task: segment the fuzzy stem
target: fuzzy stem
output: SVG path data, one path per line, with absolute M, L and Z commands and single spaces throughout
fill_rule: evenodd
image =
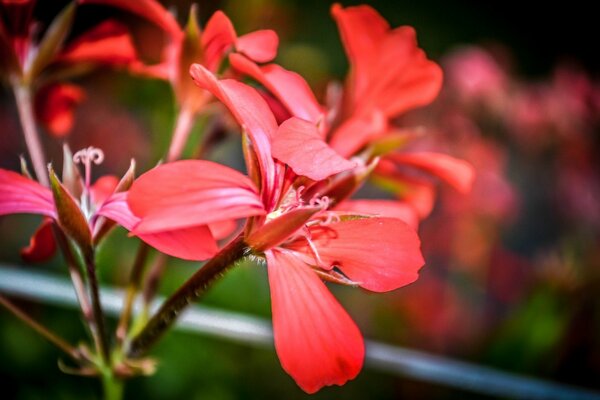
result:
M 119 344 L 122 344 L 126 337 L 130 321 L 134 301 L 139 291 L 143 273 L 150 247 L 142 241 L 139 246 L 133 266 L 130 273 L 129 282 L 126 291 L 125 299 L 123 308 L 116 332 L 116 338 Z
M 167 156 L 167 162 L 172 162 L 180 158 L 194 123 L 195 117 L 194 112 L 188 108 L 183 107 L 179 110 L 174 130 Z
M 193 301 L 203 295 L 210 285 L 237 261 L 249 254 L 249 247 L 244 243 L 242 234 L 230 243 L 186 281 L 174 294 L 165 301 L 161 307 L 139 334 L 132 339 L 127 354 L 134 358 L 143 356 L 149 349 L 166 331 L 176 320 L 183 310 Z
M 20 120 L 22 126 L 24 137 L 30 158 L 38 181 L 43 185 L 49 187 L 49 180 L 46 167 L 46 162 L 38 132 L 36 126 L 32 101 L 32 94 L 29 86 L 17 82 L 13 82 L 13 90 L 15 97 Z
M 3 296 L 0 294 L 0 304 L 15 316 L 47 340 L 56 346 L 76 361 L 81 361 L 81 356 L 78 350 L 72 346 L 56 334 L 33 319 Z

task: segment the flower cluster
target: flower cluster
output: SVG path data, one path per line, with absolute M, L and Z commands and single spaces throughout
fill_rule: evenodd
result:
M 392 291 L 416 280 L 423 263 L 417 227 L 433 208 L 437 178 L 463 193 L 470 191 L 475 170 L 466 162 L 442 153 L 408 146 L 423 133 L 419 128 L 398 126 L 397 119 L 406 112 L 434 101 L 442 85 L 442 69 L 419 48 L 412 27 L 393 28 L 370 6 L 343 7 L 336 4 L 331 9 L 351 66 L 345 84 L 332 83 L 324 106 L 301 76 L 274 63 L 279 39 L 273 30 L 262 30 L 238 36 L 227 16 L 218 10 L 201 29 L 192 6 L 185 29 L 156 1 L 81 0 L 66 7 L 39 39 L 30 14 L 35 2 L 3 0 L 0 4 L 0 55 L 9 61 L 0 72 L 14 89 L 21 111 L 34 93 L 37 120 L 52 134 L 64 136 L 71 128 L 75 105 L 84 100 L 83 90 L 65 81 L 95 66 L 119 67 L 141 76 L 165 80 L 171 85 L 179 114 L 165 162 L 134 179 L 133 165 L 122 179 L 103 177 L 91 185 L 91 167 L 104 159 L 101 150 L 89 147 L 72 156 L 65 146 L 62 183 L 50 167 L 48 176 L 42 154 L 25 122 L 35 124 L 32 120 L 22 119 L 37 179 L 0 169 L 0 214 L 35 213 L 47 218 L 22 254 L 30 261 L 48 258 L 56 248 L 53 230 L 63 232 L 79 249 L 90 270 L 96 246 L 116 222 L 162 253 L 188 260 L 210 260 L 180 290 L 171 297 L 140 332 L 132 332 L 119 349 L 128 361 L 116 367 L 106 348 L 106 338 L 99 337 L 97 352 L 105 355 L 104 364 L 123 374 L 123 364 L 133 371 L 134 361 L 189 301 L 200 295 L 214 278 L 240 258 L 251 256 L 266 264 L 271 295 L 275 347 L 282 366 L 305 392 L 312 393 L 327 385 L 342 384 L 358 375 L 364 361 L 364 343 L 359 329 L 322 281 L 360 287 L 375 292 Z M 244 173 L 205 159 L 180 160 L 196 117 L 216 112 L 221 119 L 231 118 L 239 128 L 246 169 Z M 107 20 L 74 39 L 67 35 L 79 7 L 110 7 L 135 16 L 159 29 L 164 38 L 160 63 L 148 65 L 137 53 L 131 33 L 119 20 Z M 389 191 L 387 199 L 363 199 L 354 197 L 367 180 Z M 105 335 L 101 323 L 96 321 L 99 336 Z M 84 165 L 82 178 L 76 163 Z

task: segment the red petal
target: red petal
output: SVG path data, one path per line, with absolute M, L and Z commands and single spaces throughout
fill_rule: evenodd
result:
M 239 224 L 234 220 L 228 220 L 226 221 L 221 221 L 214 223 L 208 225 L 213 237 L 217 240 L 225 239 L 237 230 Z
M 57 216 L 51 191 L 47 188 L 32 180 L 12 171 L 0 169 L 0 215 L 24 213 L 41 214 L 56 219 Z
M 418 271 L 424 263 L 420 248 L 420 241 L 416 232 L 401 220 L 392 218 L 364 218 L 366 219 L 349 220 L 322 226 L 316 226 L 311 229 L 311 237 L 321 259 L 326 263 L 325 268 L 336 266 L 353 281 L 358 282 L 360 286 L 372 291 L 381 292 L 393 290 L 413 282 L 418 278 Z M 305 244 L 304 252 L 312 254 Z
M 467 162 L 441 153 L 429 152 L 397 153 L 389 155 L 389 158 L 396 163 L 415 167 L 428 172 L 443 180 L 452 186 L 461 193 L 468 193 L 471 189 L 475 176 L 475 171 L 471 164 Z
M 45 218 L 31 238 L 29 245 L 21 250 L 21 256 L 23 260 L 30 263 L 42 262 L 51 258 L 56 253 L 56 243 L 53 235 L 52 228 L 53 220 L 49 218 Z
M 236 43 L 237 35 L 233 26 L 229 18 L 221 11 L 216 11 L 208 21 L 202 35 L 202 44 L 204 51 L 204 65 L 211 71 L 216 71 L 223 59 L 226 52 Z
M 82 101 L 85 96 L 84 92 L 80 87 L 69 84 L 53 84 L 45 87 L 36 93 L 35 102 L 35 110 L 37 118 L 51 134 L 57 137 L 65 136 L 72 128 L 74 121 L 74 111 L 77 105 Z
M 234 80 L 217 80 L 213 74 L 201 65 L 193 64 L 190 69 L 191 76 L 199 86 L 211 92 L 225 104 L 245 132 L 249 135 L 260 165 L 262 180 L 261 190 L 263 194 L 263 199 L 269 210 L 272 200 L 276 197 L 274 193 L 277 173 L 275 163 L 271 155 L 270 139 L 274 137 L 277 127 L 275 119 L 267 104 L 257 91 L 249 86 Z
M 210 230 L 206 225 L 198 226 L 170 231 L 138 235 L 140 239 L 162 252 L 175 257 L 188 260 L 205 260 L 210 258 L 218 252 L 218 247 L 212 235 Z M 130 210 L 127 204 L 126 197 L 126 193 L 121 192 L 114 195 L 98 210 L 97 214 L 109 218 L 130 231 L 135 227 L 139 220 Z
M 296 117 L 292 117 L 281 125 L 276 135 L 272 141 L 272 148 L 273 156 L 291 167 L 296 174 L 318 181 L 340 172 L 356 167 L 356 163 L 345 159 L 334 151 L 321 137 L 315 124 Z
M 239 37 L 236 42 L 236 50 L 241 53 L 242 53 L 254 61 L 262 63 L 271 61 L 276 57 L 279 40 L 277 34 L 271 30 L 258 30 Z
M 434 184 L 428 180 L 416 178 L 405 174 L 398 170 L 397 165 L 386 157 L 378 163 L 373 176 L 375 182 L 380 182 L 391 190 L 402 200 L 413 206 L 421 220 L 429 215 L 433 209 L 435 201 L 436 190 Z
M 370 6 L 362 6 L 343 8 L 337 4 L 332 7 L 332 13 L 338 25 L 352 68 L 352 91 L 355 111 L 364 112 L 380 109 L 389 117 L 395 116 L 412 108 L 430 103 L 437 95 L 441 87 L 442 73 L 438 65 L 427 59 L 424 52 L 418 48 L 414 31 L 411 27 L 402 27 L 391 30 L 388 23 Z
M 238 71 L 251 77 L 267 88 L 294 116 L 316 123 L 320 122 L 323 118 L 323 112 L 322 108 L 317 101 L 309 85 L 299 74 L 285 69 L 276 64 L 272 64 L 260 67 L 247 58 L 237 54 L 231 54 L 229 58 L 232 66 Z
M 324 386 L 336 384 L 341 385 L 356 377 L 362 367 L 364 356 L 364 344 L 361 334 L 356 325 L 318 277 L 304 264 L 291 254 L 276 249 L 266 252 L 269 282 L 271 293 L 275 347 L 283 369 L 291 376 L 302 389 L 308 393 L 314 393 Z
M 395 200 L 347 200 L 335 207 L 336 211 L 356 213 L 358 214 L 394 218 L 400 219 L 408 224 L 412 228 L 417 230 L 419 225 L 419 216 L 413 206 L 409 203 Z
M 185 160 L 159 166 L 145 173 L 134 182 L 128 194 L 128 202 L 134 214 L 142 219 L 135 229 L 134 234 L 152 233 L 201 225 L 262 214 L 264 210 L 254 186 L 247 177 L 232 169 L 212 162 L 199 160 Z
M 119 183 L 119 179 L 115 176 L 110 175 L 106 175 L 99 178 L 90 188 L 92 200 L 93 204 L 100 205 L 111 196 L 117 187 Z
M 107 20 L 79 36 L 76 41 L 69 45 L 69 47 L 58 56 L 57 61 L 76 63 L 85 62 L 124 65 L 134 62 L 137 58 L 136 50 L 126 27 L 118 22 L 113 20 Z
M 81 4 L 98 4 L 115 7 L 137 15 L 151 22 L 158 26 L 174 38 L 180 37 L 182 32 L 177 22 L 174 18 L 158 1 L 152 0 L 138 0 L 134 1 L 128 0 L 77 0 Z
M 330 142 L 331 147 L 335 149 L 340 154 L 346 157 L 349 157 L 357 152 L 371 141 L 382 136 L 387 132 L 388 126 L 385 116 L 380 112 L 375 111 L 368 114 L 348 119 L 338 128 L 334 132 Z

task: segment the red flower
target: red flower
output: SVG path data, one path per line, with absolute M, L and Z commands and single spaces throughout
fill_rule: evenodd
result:
M 255 253 L 266 258 L 271 292 L 275 346 L 282 365 L 304 391 L 312 393 L 327 385 L 342 384 L 359 374 L 364 358 L 364 344 L 358 328 L 320 279 L 344 284 L 357 285 L 376 292 L 392 290 L 417 280 L 417 271 L 423 265 L 418 235 L 401 219 L 369 216 L 334 209 L 335 199 L 313 191 L 325 179 L 352 174 L 358 163 L 344 159 L 329 147 L 314 124 L 298 118 L 292 118 L 278 127 L 268 105 L 255 89 L 234 80 L 217 80 L 211 72 L 198 64 L 191 68 L 192 76 L 198 85 L 208 90 L 226 105 L 247 135 L 246 152 L 249 174 L 260 189 L 260 196 L 254 192 L 252 182 L 229 168 L 205 161 L 185 161 L 159 166 L 145 174 L 133 184 L 128 200 L 132 210 L 141 220 L 134 232 L 198 226 L 233 218 L 249 217 L 245 230 L 245 240 Z
M 55 221 L 70 235 L 77 241 L 90 245 L 98 242 L 113 224 L 105 219 L 112 220 L 130 231 L 140 220 L 132 214 L 126 202 L 127 190 L 133 178 L 133 165 L 120 182 L 115 176 L 105 176 L 98 179 L 94 185 L 90 185 L 89 170 L 91 163 L 101 159 L 99 150 L 91 148 L 75 155 L 86 165 L 86 176 L 84 180 L 70 170 L 65 174 L 65 184 L 59 182 L 52 171 L 53 190 L 41 185 L 35 181 L 12 171 L 0 169 L 0 215 L 25 213 L 42 215 Z M 161 251 L 180 258 L 196 260 L 209 258 L 218 251 L 211 232 L 207 227 L 201 226 L 188 229 L 173 229 L 147 234 L 137 235 L 144 241 Z M 42 261 L 52 256 L 55 248 L 53 236 L 49 233 L 49 223 L 45 220 L 34 235 L 28 248 L 23 250 L 24 259 L 34 261 Z
M 297 74 L 275 65 L 259 66 L 242 56 L 234 54 L 230 55 L 231 64 L 236 70 L 257 80 L 283 105 L 290 114 L 318 125 L 319 137 L 327 140 L 329 150 L 333 149 L 338 156 L 349 157 L 358 155 L 368 163 L 376 156 L 383 156 L 376 170 L 380 181 L 392 183 L 399 197 L 414 208 L 413 212 L 403 212 L 409 220 L 414 221 L 415 216 L 422 218 L 428 215 L 434 205 L 435 189 L 431 181 L 410 173 L 415 169 L 442 179 L 463 193 L 469 190 L 474 177 L 474 171 L 468 163 L 443 154 L 428 152 L 401 153 L 396 150 L 412 139 L 414 133 L 394 130 L 389 121 L 410 109 L 430 103 L 437 95 L 441 87 L 442 73 L 438 65 L 427 59 L 424 52 L 417 45 L 414 30 L 410 27 L 390 28 L 388 23 L 370 6 L 362 6 L 343 8 L 337 4 L 332 7 L 332 13 L 337 22 L 351 65 L 351 69 L 344 91 L 331 99 L 327 112 L 319 105 L 307 83 Z M 357 206 L 366 206 L 365 212 L 369 212 L 368 203 L 362 202 Z M 402 202 L 399 207 L 406 210 L 407 204 Z M 293 168 L 293 160 L 284 160 Z

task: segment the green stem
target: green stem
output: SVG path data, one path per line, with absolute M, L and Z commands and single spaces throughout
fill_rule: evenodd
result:
M 93 324 L 93 313 L 87 293 L 81 268 L 74 255 L 73 250 L 66 237 L 55 222 L 52 226 L 53 233 L 67 265 L 71 279 L 80 308 L 84 318 L 88 325 Z
M 49 186 L 49 181 L 46 168 L 46 161 L 36 126 L 33 108 L 31 88 L 18 82 L 13 82 L 13 90 L 15 97 L 20 120 L 22 127 L 25 141 L 37 179 L 41 184 L 47 187 Z
M 193 301 L 203 295 L 211 284 L 236 262 L 249 253 L 249 247 L 244 243 L 242 234 L 224 248 L 193 275 L 170 297 L 166 300 L 158 311 L 150 320 L 140 333 L 133 338 L 127 352 L 128 356 L 135 358 L 143 356 L 149 349 L 166 331 L 176 320 L 183 310 Z
M 159 283 L 161 279 L 169 258 L 170 257 L 163 253 L 159 253 L 155 259 L 153 265 L 148 274 L 145 283 L 142 297 L 143 301 L 143 306 L 142 315 L 146 320 L 149 313 L 151 304 L 155 297 L 158 289 Z
M 76 361 L 81 361 L 81 355 L 77 349 L 72 346 L 63 339 L 53 332 L 33 319 L 23 311 L 13 304 L 7 299 L 4 296 L 0 295 L 0 304 L 15 316 L 35 331 L 64 352 Z
M 90 290 L 92 303 L 92 307 L 94 323 L 94 329 L 92 330 L 96 344 L 97 350 L 101 358 L 104 365 L 109 367 L 111 364 L 111 360 L 109 351 L 108 338 L 106 331 L 104 320 L 104 315 L 101 304 L 99 292 L 99 287 L 96 274 L 96 269 L 93 251 L 88 251 L 83 255 L 85 262 Z
M 116 338 L 119 344 L 122 344 L 126 337 L 131 317 L 132 310 L 135 299 L 139 291 L 143 273 L 150 247 L 143 242 L 141 242 L 131 271 L 123 308 L 116 332 Z
M 116 376 L 112 370 L 108 369 L 102 373 L 102 381 L 104 393 L 104 400 L 120 400 L 123 398 L 124 386 L 124 380 L 120 379 Z

